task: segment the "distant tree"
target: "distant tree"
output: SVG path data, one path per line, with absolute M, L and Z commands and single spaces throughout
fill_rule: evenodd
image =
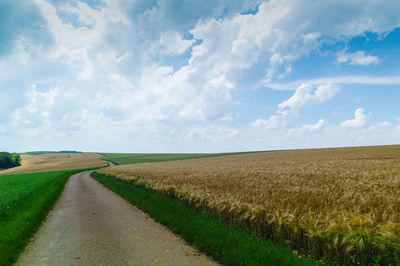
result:
M 5 168 L 9 168 L 17 166 L 19 166 L 21 162 L 21 158 L 20 155 L 16 154 L 11 154 L 7 152 L 0 152 L 0 168 L 5 169 Z
M 15 154 L 14 157 L 14 166 L 20 166 L 21 164 L 21 156 L 19 154 Z

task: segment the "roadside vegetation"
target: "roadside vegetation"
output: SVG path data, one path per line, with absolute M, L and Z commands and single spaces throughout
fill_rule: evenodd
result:
M 12 265 L 29 242 L 30 239 L 37 230 L 56 201 L 61 193 L 69 177 L 74 174 L 89 169 L 81 169 L 77 170 L 71 170 L 51 172 L 8 175 L 4 175 L 0 176 L 0 265 Z
M 219 216 L 225 221 L 245 228 L 267 239 L 272 239 L 284 243 L 300 254 L 309 255 L 336 264 L 356 264 L 399 265 L 400 235 L 400 199 L 399 195 L 400 145 L 387 146 L 282 151 L 177 161 L 124 165 L 100 169 L 99 172 L 156 192 L 172 199 L 177 199 L 197 209 L 208 211 Z
M 221 219 L 207 211 L 203 211 L 197 210 L 178 200 L 166 197 L 144 186 L 126 182 L 101 174 L 94 172 L 92 177 L 136 206 L 151 215 L 154 219 L 170 228 L 173 232 L 178 234 L 190 244 L 195 246 L 200 251 L 212 257 L 217 261 L 225 265 L 316 265 L 316 262 L 299 256 L 286 247 L 269 240 L 264 239 L 244 229 L 226 223 Z
M 101 159 L 108 161 L 110 161 L 117 165 L 130 164 L 142 163 L 153 162 L 172 161 L 198 158 L 215 157 L 224 156 L 253 153 L 257 153 L 260 151 L 256 151 L 252 152 L 244 152 L 222 153 L 210 153 L 202 154 L 196 153 L 192 154 L 188 153 L 101 153 L 104 157 Z
M 19 154 L 13 154 L 6 152 L 0 152 L 0 170 L 18 166 L 20 166 L 21 162 L 21 158 Z

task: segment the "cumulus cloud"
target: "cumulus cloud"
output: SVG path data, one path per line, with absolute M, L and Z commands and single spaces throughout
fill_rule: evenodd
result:
M 282 116 L 274 115 L 272 115 L 268 120 L 262 119 L 261 118 L 256 120 L 257 121 L 252 122 L 252 126 L 255 127 L 262 127 L 266 129 L 274 129 L 279 127 L 284 124 L 284 120 Z
M 286 108 L 297 109 L 309 103 L 321 103 L 331 98 L 335 95 L 338 90 L 332 83 L 325 84 L 327 85 L 322 85 L 313 90 L 313 87 L 309 84 L 303 83 L 297 88 L 295 93 L 288 99 L 278 105 L 278 107 L 282 109 Z
M 267 120 L 263 119 L 259 119 L 255 120 L 253 123 L 252 121 L 252 126 L 255 127 L 259 127 L 268 126 L 268 124 L 269 124 Z
M 323 119 L 319 119 L 315 124 L 307 124 L 303 125 L 300 127 L 292 128 L 288 130 L 286 136 L 295 136 L 293 135 L 299 136 L 306 133 L 310 133 L 319 131 L 327 125 L 327 121 Z
M 337 54 L 337 62 L 340 63 L 347 63 L 347 62 L 351 65 L 361 65 L 366 66 L 372 64 L 377 64 L 379 61 L 378 56 L 366 55 L 364 51 L 359 51 L 352 53 L 348 53 L 344 50 Z
M 308 125 L 304 125 L 300 128 L 299 132 L 314 132 L 319 130 L 324 126 L 325 126 L 327 122 L 323 119 L 321 119 L 315 124 Z
M 167 128 L 186 128 L 186 121 L 193 121 L 208 124 L 223 120 L 239 104 L 241 96 L 248 91 L 257 89 L 290 74 L 295 61 L 322 47 L 323 43 L 345 41 L 354 36 L 362 35 L 367 31 L 382 34 L 389 32 L 400 25 L 400 19 L 396 11 L 400 8 L 400 1 L 381 2 L 372 0 L 365 6 L 361 0 L 348 1 L 341 3 L 331 0 L 321 3 L 309 0 L 303 1 L 260 1 L 256 0 L 240 1 L 149 1 L 145 0 L 131 1 L 105 0 L 102 5 L 93 6 L 93 2 L 77 1 L 72 2 L 39 0 L 27 3 L 12 1 L 0 4 L 5 27 L 0 26 L 0 39 L 0 88 L 10 88 L 5 97 L 6 112 L 0 112 L 0 120 L 15 116 L 20 130 L 24 124 L 56 128 L 59 123 L 72 124 L 75 131 L 83 128 L 90 120 L 94 133 L 114 128 L 125 127 L 122 134 L 131 140 L 138 133 L 137 127 L 165 132 Z M 307 82 L 297 89 L 293 96 L 279 105 L 278 110 L 295 110 L 309 104 L 321 103 L 333 97 L 337 91 L 333 83 L 323 82 L 317 85 Z M 285 125 L 286 115 L 276 113 L 268 119 L 254 122 L 254 126 L 276 128 Z M 31 92 L 31 85 L 39 82 L 50 83 L 58 82 L 59 86 L 51 86 Z M 46 98 L 53 98 L 54 104 L 43 104 Z M 52 96 L 52 90 L 56 90 L 57 94 Z
M 343 6 L 331 1 L 323 5 L 316 5 L 310 1 L 305 3 L 280 1 L 262 2 L 254 14 L 240 14 L 244 9 L 255 8 L 259 1 L 247 1 L 239 4 L 235 1 L 220 2 L 212 8 L 191 3 L 165 2 L 154 3 L 139 1 L 125 6 L 117 1 L 106 1 L 104 7 L 94 8 L 79 0 L 76 5 L 66 4 L 53 4 L 44 0 L 35 0 L 56 41 L 54 49 L 49 50 L 49 59 L 66 63 L 70 72 L 76 79 L 91 82 L 93 88 L 81 89 L 95 91 L 101 99 L 109 96 L 106 86 L 115 86 L 117 81 L 113 78 L 118 76 L 127 86 L 118 81 L 117 90 L 120 94 L 108 100 L 108 104 L 128 112 L 132 105 L 138 107 L 132 110 L 138 117 L 145 116 L 166 120 L 174 118 L 194 120 L 212 119 L 222 117 L 235 103 L 235 98 L 245 90 L 258 88 L 264 80 L 271 80 L 281 73 L 290 73 L 291 63 L 320 46 L 326 37 L 335 38 L 341 41 L 342 36 L 351 36 L 362 34 L 365 30 L 378 31 L 389 30 L 396 22 L 395 17 L 385 17 L 390 23 L 365 24 L 365 18 L 378 15 L 372 8 L 355 14 L 351 19 L 339 19 L 335 16 L 324 16 L 323 26 L 319 17 L 324 11 L 355 7 L 356 3 L 347 3 Z M 307 86 L 298 89 L 291 99 L 281 104 L 279 108 L 298 108 L 305 104 L 323 102 L 331 97 L 337 90 L 329 84 L 318 87 L 313 93 Z M 159 62 L 163 62 L 163 55 L 178 57 L 192 46 L 190 57 L 178 59 L 184 62 L 181 66 L 170 68 L 164 64 L 160 67 Z M 77 21 L 66 21 L 61 12 L 77 16 Z M 119 98 L 129 96 L 131 104 L 121 104 Z M 299 30 L 299 20 L 307 17 L 308 22 Z M 228 6 L 230 13 L 220 18 Z M 189 34 L 187 38 L 182 38 L 185 31 Z M 255 67 L 266 71 L 254 71 Z M 331 21 L 342 21 L 338 25 Z M 157 73 L 154 79 L 152 73 Z
M 296 111 L 304 105 L 314 103 L 321 103 L 333 97 L 339 89 L 331 83 L 325 85 L 321 85 L 315 89 L 310 84 L 302 83 L 291 97 L 278 105 L 278 109 L 289 109 L 284 111 L 277 111 L 277 114 L 270 116 L 269 120 L 259 119 L 251 123 L 253 127 L 259 127 L 267 129 L 275 129 L 286 125 L 286 120 L 291 112 Z M 340 125 L 343 128 L 361 128 L 366 125 L 367 117 L 364 113 L 365 112 L 364 108 L 360 108 L 355 111 L 354 119 L 342 121 Z M 300 128 L 289 130 L 289 134 L 295 132 L 299 133 L 308 132 L 313 132 L 319 130 L 326 125 L 326 121 L 324 119 L 320 119 L 316 124 L 306 125 L 301 126 Z M 386 127 L 391 125 L 388 121 L 383 121 L 377 124 L 380 127 Z
M 174 55 L 178 55 L 184 53 L 187 49 L 191 47 L 195 41 L 196 40 L 185 40 L 180 36 L 178 32 L 172 31 L 168 31 L 170 32 L 163 33 L 160 38 L 160 43 L 162 52 L 166 54 Z
M 258 127 L 263 128 L 267 130 L 280 128 L 286 124 L 286 117 L 289 113 L 286 111 L 277 111 L 277 113 L 273 115 L 272 114 L 268 120 L 267 120 L 259 118 L 253 122 L 252 121 L 252 126 L 258 128 Z
M 365 111 L 364 108 L 359 108 L 355 111 L 354 115 L 354 119 L 346 120 L 341 122 L 340 126 L 343 128 L 361 128 L 365 126 L 366 124 L 367 119 L 367 115 L 364 114 Z
M 295 113 L 303 106 L 307 104 L 315 104 L 324 102 L 334 96 L 339 89 L 331 83 L 325 84 L 320 86 L 316 88 L 309 84 L 303 83 L 298 87 L 293 95 L 288 99 L 279 104 L 278 107 L 280 109 L 286 109 L 284 110 L 279 110 L 267 120 L 262 119 L 258 119 L 252 123 L 252 127 L 262 127 L 266 129 L 274 129 L 279 128 L 285 125 L 286 121 L 290 114 Z M 325 123 L 324 119 L 320 119 L 315 125 L 304 125 L 298 132 L 312 131 L 310 132 L 320 129 Z
M 300 108 L 307 104 L 315 104 L 322 103 L 331 98 L 335 95 L 338 90 L 338 88 L 331 83 L 324 84 L 319 86 L 315 89 L 311 84 L 302 83 L 296 90 L 292 96 L 278 105 L 279 110 L 267 120 L 260 118 L 251 123 L 253 127 L 260 127 L 268 130 L 280 128 L 286 125 L 288 120 L 290 116 L 297 113 Z M 316 131 L 322 128 L 326 123 L 325 119 L 321 119 L 314 125 L 304 125 L 299 129 L 292 129 L 299 133 Z

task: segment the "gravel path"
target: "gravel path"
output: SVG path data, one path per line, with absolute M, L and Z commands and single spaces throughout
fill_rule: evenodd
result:
M 155 222 L 147 215 L 90 177 L 88 171 L 71 176 L 59 200 L 48 218 L 20 258 L 16 265 L 215 265 L 216 263 L 189 246 L 163 226 Z

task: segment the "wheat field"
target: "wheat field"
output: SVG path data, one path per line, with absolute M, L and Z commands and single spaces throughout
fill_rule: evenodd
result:
M 108 164 L 106 162 L 100 159 L 102 155 L 95 153 L 43 153 L 39 154 L 30 154 L 32 155 L 24 154 L 21 155 L 21 166 L 12 168 L 6 170 L 0 171 L 0 175 L 4 175 L 26 173 L 43 172 L 63 170 L 73 169 L 77 169 L 106 166 Z
M 263 235 L 279 239 L 302 253 L 324 258 L 333 261 L 345 263 L 374 263 L 373 259 L 384 261 L 398 261 L 400 242 L 400 146 L 387 146 L 281 151 L 211 158 L 195 159 L 179 161 L 125 165 L 101 169 L 97 171 L 120 179 L 141 184 L 169 196 L 181 199 L 196 207 L 213 211 L 226 220 L 246 227 Z

